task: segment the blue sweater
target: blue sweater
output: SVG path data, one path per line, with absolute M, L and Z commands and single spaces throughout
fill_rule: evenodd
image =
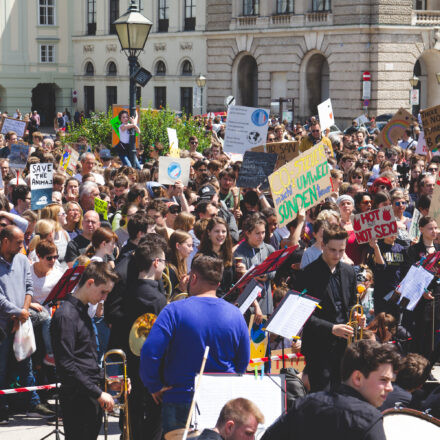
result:
M 160 313 L 141 351 L 140 376 L 144 384 L 152 394 L 167 386 L 174 387 L 164 394 L 164 402 L 191 402 L 195 376 L 200 370 L 205 347 L 209 345 L 210 349 L 204 372 L 241 373 L 245 372 L 250 356 L 250 346 L 249 333 L 244 319 L 238 308 L 228 303 L 222 299 L 209 297 L 192 297 L 167 305 Z

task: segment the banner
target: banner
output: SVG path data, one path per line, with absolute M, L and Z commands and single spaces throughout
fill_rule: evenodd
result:
M 375 210 L 353 215 L 352 220 L 353 227 L 356 237 L 356 239 L 359 244 L 366 243 L 373 239 L 380 239 L 397 234 L 397 225 L 392 208 L 393 207 L 388 206 Z
M 377 139 L 377 144 L 382 148 L 387 148 L 393 145 L 397 145 L 398 140 L 402 138 L 404 131 L 411 128 L 411 123 L 417 122 L 417 118 L 416 118 L 403 108 L 400 108 L 384 127 L 380 133 Z
M 438 144 L 440 143 L 440 105 L 433 107 L 420 111 L 420 114 L 423 126 L 424 135 L 426 142 L 427 148 L 430 150 L 436 149 Z
M 247 151 L 244 155 L 243 161 L 239 173 L 237 183 L 237 187 L 248 188 L 255 188 L 262 184 L 262 189 L 267 188 L 268 186 L 267 178 L 274 170 L 275 164 L 277 161 L 277 155 L 275 154 Z
M 300 155 L 279 169 L 269 176 L 269 181 L 279 225 L 284 226 L 291 221 L 295 219 L 299 210 L 303 208 L 308 209 L 318 204 L 322 200 L 331 195 L 332 187 L 328 163 L 324 144 L 320 143 Z
M 31 210 L 38 210 L 43 208 L 52 202 L 53 180 L 53 163 L 37 163 L 30 165 L 30 177 L 31 199 Z
M 240 106 L 229 106 L 228 111 L 226 129 L 223 149 L 225 152 L 242 153 L 256 146 L 263 145 L 266 143 L 269 119 L 269 111 L 261 108 L 256 108 Z
M 331 99 L 328 99 L 323 102 L 317 106 L 319 119 L 321 130 L 323 132 L 328 128 L 335 124 L 334 116 L 331 101 Z
M 108 220 L 108 202 L 105 201 L 97 197 L 95 197 L 94 202 L 94 211 L 101 215 L 104 220 Z
M 181 158 L 167 157 L 163 156 L 159 158 L 159 167 L 158 182 L 161 184 L 170 185 L 174 185 L 177 181 L 181 181 L 185 186 L 188 185 L 189 177 L 190 173 L 191 159 L 189 158 Z

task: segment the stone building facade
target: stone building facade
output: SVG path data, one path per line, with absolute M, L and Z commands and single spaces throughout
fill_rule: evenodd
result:
M 208 59 L 208 108 L 213 111 L 223 109 L 225 96 L 234 95 L 238 104 L 268 107 L 271 101 L 280 98 L 293 98 L 296 119 L 304 119 L 316 113 L 316 104 L 331 97 L 337 124 L 344 126 L 353 118 L 363 113 L 362 86 L 362 72 L 371 72 L 371 97 L 368 108 L 368 114 L 394 113 L 400 106 L 409 109 L 410 79 L 415 71 L 420 80 L 421 108 L 440 103 L 440 85 L 435 74 L 440 72 L 440 1 L 386 0 L 265 0 L 207 0 L 208 17 L 206 30 Z

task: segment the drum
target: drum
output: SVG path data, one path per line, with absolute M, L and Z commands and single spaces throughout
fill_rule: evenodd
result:
M 403 409 L 390 409 L 383 412 L 383 423 L 385 434 L 387 440 L 403 440 L 426 439 L 440 439 L 440 420 L 421 412 L 405 408 Z

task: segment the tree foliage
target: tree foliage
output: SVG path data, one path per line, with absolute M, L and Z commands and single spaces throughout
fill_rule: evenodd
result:
M 79 137 L 84 136 L 87 138 L 92 146 L 103 144 L 107 146 L 111 146 L 112 132 L 111 134 L 112 128 L 110 122 L 112 118 L 111 111 L 107 112 L 93 113 L 90 118 L 85 118 L 82 124 L 75 124 L 69 127 L 66 132 L 65 139 L 65 143 L 73 143 L 77 142 Z

